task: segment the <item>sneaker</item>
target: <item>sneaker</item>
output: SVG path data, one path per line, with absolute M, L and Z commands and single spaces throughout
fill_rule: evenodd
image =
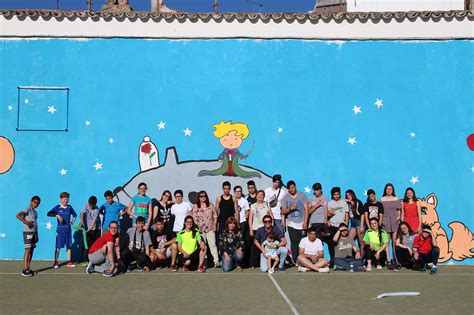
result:
M 77 266 L 71 261 L 70 261 L 65 265 L 68 267 L 73 268 Z
M 94 272 L 94 264 L 93 266 L 92 262 L 89 262 L 86 268 L 86 274 L 90 274 Z
M 219 261 L 215 263 L 214 266 L 216 268 L 221 268 L 222 266 L 221 261 L 220 263 Z
M 372 266 L 368 266 L 366 269 L 367 272 L 371 272 L 372 270 Z
M 172 265 L 170 266 L 171 272 L 177 272 L 178 270 L 176 266 L 177 265 Z
M 111 277 L 115 274 L 114 273 L 109 271 L 110 270 L 105 270 L 102 275 L 105 277 Z
M 139 272 L 143 272 L 144 270 L 144 266 L 137 264 L 137 268 Z
M 437 272 L 437 267 L 435 266 L 433 266 L 430 271 L 430 275 L 435 275 Z
M 306 272 L 307 270 L 307 268 L 303 267 L 298 267 L 298 272 Z
M 59 265 L 57 261 L 55 263 L 54 261 L 53 267 L 54 269 L 58 269 L 59 267 Z
M 81 262 L 81 267 L 87 267 L 89 262 L 83 262 L 82 264 Z
M 29 269 L 25 270 L 24 269 L 21 273 L 22 276 L 26 277 L 30 277 L 34 275 L 34 273 Z
M 198 269 L 198 272 L 203 273 L 207 272 L 206 271 L 206 268 L 205 270 L 204 266 L 200 266 Z
M 329 273 L 330 270 L 329 267 L 325 267 L 323 268 L 319 268 L 318 272 L 321 273 Z
M 391 263 L 387 263 L 387 269 L 390 270 L 394 270 L 395 268 L 394 264 L 390 262 Z
M 383 268 L 381 265 L 377 265 L 376 268 L 378 270 L 382 270 Z
M 180 269 L 185 272 L 190 270 L 189 269 L 187 266 L 186 266 L 184 266 Z
M 268 270 L 268 274 L 270 274 L 270 275 L 274 273 L 274 272 L 273 268 L 269 268 Z

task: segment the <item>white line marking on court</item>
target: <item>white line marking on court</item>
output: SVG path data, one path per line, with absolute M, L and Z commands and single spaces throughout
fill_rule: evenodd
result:
M 269 279 L 270 278 L 274 285 L 277 289 L 286 302 L 290 308 L 294 315 L 299 315 L 299 313 L 296 309 L 292 302 L 291 302 L 287 296 L 283 291 L 277 282 L 271 274 L 268 274 Z

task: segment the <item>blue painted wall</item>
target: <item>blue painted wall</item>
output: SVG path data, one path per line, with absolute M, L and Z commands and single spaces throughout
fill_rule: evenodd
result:
M 40 243 L 34 258 L 52 259 L 56 222 L 45 215 L 58 202 L 60 191 L 70 191 L 70 203 L 78 210 L 82 209 L 89 195 L 97 195 L 101 201 L 104 191 L 122 185 L 139 172 L 138 147 L 144 136 L 149 135 L 157 146 L 163 163 L 165 148 L 175 145 L 181 160 L 215 159 L 222 150 L 217 139 L 212 134 L 212 126 L 222 120 L 248 123 L 251 134 L 241 147 L 245 153 L 255 140 L 255 147 L 245 163 L 269 174 L 282 173 L 285 181 L 293 178 L 301 190 L 317 181 L 322 182 L 326 194 L 334 185 L 354 189 L 361 199 L 366 188 L 373 188 L 381 195 L 384 184 L 391 181 L 400 196 L 415 176 L 419 181 L 413 186 L 419 196 L 436 195 L 439 220 L 450 238 L 451 230 L 446 226 L 453 221 L 460 221 L 473 230 L 474 153 L 466 145 L 467 136 L 474 132 L 473 91 L 473 41 L 421 42 L 352 42 L 338 43 L 290 40 L 250 40 L 174 41 L 164 40 L 102 39 L 81 41 L 52 39 L 38 40 L 0 41 L 0 135 L 10 139 L 15 149 L 15 162 L 10 171 L 0 176 L 0 258 L 22 258 L 22 224 L 14 218 L 17 212 L 27 206 L 32 195 L 37 194 L 42 198 L 39 214 Z M 16 132 L 18 111 L 17 86 L 65 86 L 70 88 L 68 132 Z M 27 106 L 22 95 L 19 108 L 30 106 L 39 112 L 30 119 L 61 127 L 65 102 L 32 95 Z M 52 104 L 58 111 L 53 114 L 46 111 Z M 361 106 L 361 113 L 354 114 L 353 106 Z M 156 125 L 161 121 L 167 124 L 161 131 Z M 379 98 L 384 106 L 378 108 L 374 103 Z M 356 137 L 355 145 L 348 143 L 349 137 Z M 93 166 L 98 162 L 104 166 L 97 171 Z M 183 135 L 186 128 L 192 130 L 191 136 Z M 46 229 L 47 222 L 54 224 L 51 230 Z M 59 172 L 62 168 L 68 171 L 63 177 Z M 473 263 L 471 258 L 461 263 Z

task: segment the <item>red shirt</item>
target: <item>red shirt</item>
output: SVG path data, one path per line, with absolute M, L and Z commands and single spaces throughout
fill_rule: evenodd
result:
M 91 254 L 100 249 L 109 242 L 115 243 L 115 241 L 119 236 L 118 234 L 114 235 L 112 235 L 110 231 L 107 231 L 107 232 L 94 242 L 92 246 L 89 249 L 89 254 Z
M 432 241 L 431 236 L 426 237 L 428 238 L 422 239 L 421 235 L 418 235 L 414 240 L 413 248 L 418 248 L 419 253 L 426 254 L 430 253 L 432 249 Z

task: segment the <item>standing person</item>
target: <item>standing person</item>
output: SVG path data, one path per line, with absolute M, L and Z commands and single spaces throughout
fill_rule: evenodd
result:
M 298 247 L 301 240 L 306 234 L 305 230 L 308 228 L 308 202 L 305 194 L 297 191 L 296 183 L 291 180 L 287 182 L 288 194 L 283 199 L 281 203 L 282 205 L 282 214 L 286 216 L 287 222 L 286 224 L 290 240 L 291 253 L 293 261 L 296 262 L 298 257 L 299 252 Z
M 56 217 L 57 221 L 55 259 L 53 268 L 57 269 L 59 266 L 58 260 L 61 248 L 66 247 L 67 251 L 67 256 L 68 262 L 66 266 L 69 267 L 75 267 L 76 265 L 72 262 L 71 258 L 71 254 L 72 236 L 71 227 L 74 223 L 77 217 L 75 210 L 68 203 L 70 195 L 66 192 L 62 192 L 60 195 L 60 204 L 55 206 L 53 209 L 48 212 L 48 216 Z
M 413 248 L 414 240 L 416 238 L 417 234 L 413 232 L 411 228 L 407 222 L 401 222 L 399 225 L 399 229 L 397 233 L 397 238 L 395 250 L 397 259 L 399 266 L 404 267 L 408 269 L 413 269 L 414 265 L 414 260 L 416 260 L 418 255 L 415 256 Z
M 331 238 L 328 242 L 328 249 L 330 256 L 330 266 L 333 266 L 335 252 L 334 249 L 334 236 L 338 230 L 341 223 L 348 225 L 349 217 L 349 211 L 347 203 L 345 200 L 341 199 L 340 191 L 340 187 L 332 187 L 331 192 L 332 200 L 328 202 L 327 209 L 325 213 L 325 224 L 329 227 L 330 237 Z
M 421 232 L 422 219 L 421 208 L 421 204 L 417 197 L 413 188 L 410 187 L 406 189 L 404 198 L 402 204 L 401 217 L 403 221 L 407 223 L 410 227 L 412 231 L 419 233 Z
M 168 231 L 172 231 L 173 227 L 173 222 L 171 214 L 171 208 L 173 204 L 171 191 L 165 190 L 162 194 L 161 199 L 157 201 L 154 197 L 152 200 L 153 216 L 153 221 L 157 218 L 162 218 L 166 228 Z
M 119 202 L 113 200 L 113 194 L 111 190 L 106 190 L 104 195 L 106 202 L 102 204 L 100 208 L 100 212 L 103 216 L 103 230 L 102 234 L 106 233 L 111 222 L 116 221 L 119 225 L 119 232 L 120 230 L 120 217 L 127 213 L 128 209 L 126 206 Z
M 177 272 L 176 264 L 177 254 L 177 250 L 176 235 L 172 231 L 167 229 L 166 227 L 164 218 L 160 217 L 155 217 L 155 229 L 151 229 L 152 246 L 151 250 L 150 257 L 151 262 L 158 266 L 162 267 L 165 261 L 171 258 L 170 267 L 172 272 Z
M 397 236 L 396 235 L 401 216 L 401 206 L 400 199 L 396 195 L 394 187 L 391 183 L 387 183 L 384 188 L 384 192 L 382 197 L 380 201 L 383 205 L 384 209 L 383 226 L 384 229 L 388 234 L 391 241 L 392 257 L 391 264 L 389 265 L 389 269 L 393 269 L 394 266 L 396 266 L 396 258 L 395 247 Z
M 257 201 L 253 203 L 250 210 L 249 219 L 249 234 L 253 244 L 251 248 L 249 266 L 253 268 L 257 267 L 259 258 L 260 251 L 254 242 L 256 233 L 258 229 L 264 226 L 263 218 L 268 214 L 274 223 L 273 214 L 269 205 L 265 200 L 265 193 L 263 190 L 259 190 L 256 195 Z
M 335 245 L 335 251 L 334 266 L 335 270 L 360 271 L 365 271 L 364 261 L 361 258 L 361 254 L 359 250 L 355 244 L 354 238 L 350 237 L 348 232 L 348 228 L 345 223 L 341 223 L 338 230 L 334 236 L 333 240 Z M 355 253 L 355 256 L 352 254 Z
M 138 271 L 143 271 L 147 272 L 150 271 L 150 266 L 151 262 L 149 257 L 150 255 L 150 247 L 152 246 L 152 242 L 151 237 L 149 231 L 145 230 L 145 223 L 146 221 L 144 217 L 138 216 L 136 220 L 136 226 L 128 229 L 126 235 L 126 241 L 127 247 L 121 252 L 122 259 L 129 272 L 131 269 L 131 263 L 136 261 L 137 265 Z
M 388 238 L 387 233 L 380 227 L 378 218 L 372 217 L 369 222 L 371 227 L 365 232 L 364 238 L 365 250 L 365 258 L 367 261 L 367 271 L 372 271 L 372 262 L 375 261 L 377 269 L 382 269 L 382 265 L 388 260 L 386 248 L 388 247 Z
M 128 207 L 129 211 L 129 215 L 134 218 L 138 218 L 138 216 L 142 216 L 145 220 L 145 224 L 144 229 L 147 230 L 151 227 L 152 217 L 152 206 L 151 199 L 146 195 L 147 187 L 146 183 L 141 182 L 138 186 L 138 194 L 133 197 L 130 202 Z
M 426 272 L 425 265 L 430 262 L 432 263 L 430 274 L 437 274 L 437 265 L 439 257 L 440 250 L 437 246 L 436 239 L 429 225 L 423 225 L 421 233 L 415 238 L 413 247 L 415 252 L 418 256 L 419 272 Z
M 251 180 L 247 182 L 247 189 L 248 193 L 246 197 L 247 200 L 249 204 L 249 207 L 254 203 L 256 202 L 256 198 L 257 190 L 255 183 L 253 180 Z
M 299 265 L 298 270 L 300 272 L 305 272 L 309 269 L 321 273 L 328 273 L 329 271 L 328 265 L 329 261 L 324 258 L 324 251 L 322 243 L 317 237 L 317 231 L 313 228 L 309 228 L 307 237 L 301 239 L 298 245 L 298 261 Z
M 382 226 L 383 224 L 384 209 L 383 204 L 377 201 L 376 194 L 374 190 L 372 189 L 368 189 L 367 192 L 367 197 L 368 195 L 367 201 L 364 205 L 365 211 L 364 210 L 365 223 L 369 228 L 370 226 L 370 222 L 369 222 L 372 218 L 376 218 L 378 220 L 379 226 Z
M 236 266 L 238 271 L 242 271 L 241 263 L 244 257 L 244 250 L 245 246 L 243 237 L 237 227 L 237 221 L 234 217 L 230 217 L 226 222 L 226 226 L 222 234 L 219 239 L 219 247 L 221 252 L 223 253 L 222 258 L 222 268 L 224 272 L 231 272 Z
M 87 203 L 84 207 L 80 214 L 80 221 L 78 225 L 79 228 L 84 228 L 86 231 L 86 240 L 87 244 L 83 244 L 82 251 L 82 260 L 87 262 L 88 258 L 88 251 L 85 246 L 90 247 L 101 235 L 101 223 L 99 215 L 100 210 L 97 206 L 97 197 L 93 196 L 90 196 Z
M 34 272 L 30 268 L 31 262 L 36 245 L 38 242 L 38 238 L 37 219 L 38 215 L 36 209 L 40 204 L 41 200 L 39 196 L 33 196 L 30 201 L 29 207 L 26 208 L 18 213 L 15 217 L 19 220 L 24 223 L 23 230 L 23 238 L 25 246 L 25 249 L 23 261 L 23 270 L 21 274 L 23 276 L 29 277 L 34 275 Z
M 198 200 L 196 204 L 188 214 L 192 216 L 196 225 L 198 226 L 203 242 L 206 243 L 209 248 L 212 256 L 215 268 L 220 268 L 221 264 L 219 258 L 216 242 L 217 218 L 218 218 L 217 211 L 213 204 L 209 201 L 209 197 L 205 191 L 200 191 L 198 194 Z
M 269 203 L 270 207 L 271 207 L 272 215 L 275 221 L 274 226 L 280 229 L 283 234 L 285 231 L 285 219 L 282 213 L 282 201 L 286 194 L 285 190 L 282 187 L 282 178 L 280 174 L 275 174 L 272 178 L 272 186 L 267 188 L 264 190 L 265 194 L 265 201 Z
M 175 233 L 180 232 L 182 228 L 184 223 L 184 220 L 188 213 L 192 208 L 192 204 L 188 202 L 183 201 L 183 191 L 181 190 L 175 190 L 174 195 L 176 203 L 172 205 L 170 213 L 174 217 L 173 232 Z
M 332 237 L 329 228 L 325 223 L 325 214 L 327 210 L 328 200 L 327 196 L 323 194 L 322 186 L 319 182 L 312 185 L 313 195 L 309 198 L 308 203 L 309 224 L 317 233 L 320 240 L 328 245 L 332 242 Z
M 250 207 L 247 199 L 243 197 L 242 186 L 234 186 L 234 193 L 236 200 L 237 198 L 237 203 L 239 212 L 239 216 L 238 220 L 240 227 L 240 232 L 245 243 L 244 250 L 244 259 L 249 257 L 250 253 L 246 248 L 251 246 L 249 246 L 249 227 L 248 223 L 250 212 Z
M 273 220 L 271 215 L 264 215 L 263 220 L 264 226 L 259 228 L 256 232 L 254 239 L 255 246 L 259 249 L 260 253 L 260 270 L 263 272 L 267 272 L 269 268 L 267 257 L 265 256 L 266 252 L 262 244 L 267 238 L 270 233 L 275 234 L 275 239 L 279 241 L 278 248 L 275 254 L 279 256 L 279 271 L 284 272 L 285 270 L 284 265 L 286 258 L 288 254 L 288 249 L 286 248 L 287 242 L 283 234 L 280 229 L 272 225 Z
M 118 225 L 117 221 L 111 221 L 105 233 L 93 243 L 89 250 L 89 254 L 88 257 L 89 263 L 86 269 L 87 274 L 94 272 L 102 273 L 103 276 L 110 277 L 116 274 L 115 263 L 121 259 L 120 252 Z
M 204 267 L 204 261 L 207 249 L 205 244 L 202 240 L 197 226 L 196 226 L 192 217 L 192 216 L 185 216 L 183 230 L 177 233 L 177 237 L 176 239 L 178 246 L 178 264 L 182 266 L 182 270 L 185 271 L 196 269 L 202 273 L 206 271 Z
M 218 212 L 218 236 L 220 236 L 225 227 L 225 223 L 229 217 L 239 218 L 239 213 L 237 201 L 235 197 L 230 194 L 231 186 L 230 182 L 226 181 L 222 184 L 223 194 L 216 198 L 216 208 Z
M 354 240 L 357 238 L 360 250 L 360 256 L 362 257 L 364 256 L 363 247 L 364 249 L 363 238 L 365 231 L 365 222 L 364 218 L 365 214 L 365 210 L 362 202 L 357 198 L 355 192 L 350 189 L 345 192 L 348 207 L 350 220 L 350 224 L 349 237 Z

